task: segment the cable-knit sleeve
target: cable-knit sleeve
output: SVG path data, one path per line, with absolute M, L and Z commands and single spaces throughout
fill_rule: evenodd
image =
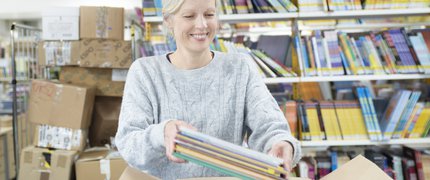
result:
M 255 66 L 251 64 L 253 60 L 249 57 L 243 56 L 249 75 L 246 89 L 245 108 L 245 122 L 252 132 L 251 133 L 248 140 L 248 144 L 251 149 L 266 153 L 270 150 L 273 144 L 282 141 L 286 141 L 292 144 L 294 149 L 293 162 L 293 167 L 297 164 L 301 156 L 301 148 L 298 140 L 291 135 L 290 128 L 279 106 L 269 91 L 258 72 Z
M 139 60 L 136 60 L 130 68 L 127 76 L 121 108 L 118 130 L 115 138 L 115 142 L 118 149 L 123 158 L 132 166 L 142 170 L 148 169 L 159 161 L 165 156 L 164 137 L 164 126 L 168 121 L 164 121 L 158 124 L 154 117 L 154 113 L 150 97 L 149 99 L 147 89 L 144 85 L 144 80 L 149 78 L 147 74 L 145 73 Z

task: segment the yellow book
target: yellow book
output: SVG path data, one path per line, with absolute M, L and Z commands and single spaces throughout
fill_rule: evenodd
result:
M 411 132 L 408 137 L 409 138 L 421 138 L 421 137 L 424 132 L 426 128 L 426 126 L 430 118 L 430 107 L 426 105 L 426 106 L 421 113 L 421 114 L 418 118 L 416 124 Z
M 312 102 L 305 102 L 306 110 L 309 126 L 310 134 L 312 142 L 313 141 L 317 141 L 322 140 L 321 130 L 320 127 L 317 111 L 316 107 L 314 106 Z
M 418 119 L 424 107 L 424 104 L 419 102 L 415 105 L 415 106 L 410 116 L 407 121 L 405 126 L 402 132 L 401 133 L 400 137 L 403 138 L 404 138 L 408 137 L 411 132 L 412 132 L 413 128 L 418 125 L 417 122 Z M 410 127 L 413 126 L 415 126 L 414 127 Z
M 322 117 L 324 122 L 326 134 L 327 136 L 327 140 L 341 140 L 341 134 L 340 130 L 338 126 L 336 114 L 333 103 L 329 101 L 321 101 L 320 104 Z
M 354 138 L 352 138 L 351 129 L 348 121 L 349 121 L 349 115 L 346 113 L 348 113 L 345 107 L 345 101 L 339 101 L 337 102 L 336 103 L 336 110 L 338 117 L 339 123 L 341 130 L 343 139 L 346 140 L 350 140 Z
M 220 45 L 221 51 L 222 52 L 228 52 L 228 51 L 224 43 L 225 43 L 224 40 L 220 39 L 218 40 Z
M 355 101 L 354 106 L 351 110 L 352 114 L 351 116 L 354 117 L 354 121 L 356 126 L 355 127 L 358 139 L 369 139 L 368 135 L 367 134 L 367 130 L 365 125 L 364 118 L 362 112 L 362 111 L 358 102 L 356 102 Z

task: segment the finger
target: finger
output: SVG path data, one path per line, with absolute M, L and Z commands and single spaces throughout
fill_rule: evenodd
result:
M 192 130 L 197 131 L 197 130 L 198 129 L 193 126 L 188 124 L 188 126 L 187 127 Z

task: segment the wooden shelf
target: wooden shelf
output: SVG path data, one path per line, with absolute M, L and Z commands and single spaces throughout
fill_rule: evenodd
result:
M 302 77 L 280 78 L 267 78 L 263 79 L 266 84 L 286 83 L 307 82 L 323 82 L 344 81 L 354 81 L 375 80 L 400 80 L 421 79 L 426 79 L 430 78 L 430 74 L 388 74 L 386 75 L 354 75 L 332 76 L 327 76 L 319 77 L 321 76 L 309 77 Z
M 393 139 L 389 141 L 384 141 L 378 142 L 380 141 L 360 140 L 347 140 L 327 141 L 301 141 L 301 146 L 304 147 L 310 147 L 308 148 L 317 147 L 338 146 L 353 146 L 374 145 L 426 145 L 430 147 L 430 138 L 418 138 L 416 139 Z

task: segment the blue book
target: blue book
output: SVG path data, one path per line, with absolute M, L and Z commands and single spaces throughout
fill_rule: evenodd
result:
M 419 91 L 414 91 L 407 102 L 407 104 L 401 116 L 393 133 L 392 139 L 396 139 L 400 138 L 403 131 L 408 120 L 411 115 L 414 108 L 421 94 L 421 92 Z
M 161 17 L 162 15 L 162 0 L 154 0 L 155 2 L 156 15 Z
M 382 140 L 382 135 L 380 127 L 378 121 L 377 116 L 373 102 L 371 94 L 368 88 L 367 87 L 363 87 L 364 93 L 365 91 L 365 96 L 366 96 L 370 112 L 372 120 L 372 123 L 375 129 L 374 129 L 376 134 L 377 140 Z
M 364 119 L 365 123 L 368 133 L 369 137 L 371 141 L 375 141 L 377 140 L 376 131 L 374 126 L 372 122 L 372 119 L 369 107 L 368 106 L 367 99 L 364 91 L 362 87 L 357 87 L 356 90 L 358 98 Z

